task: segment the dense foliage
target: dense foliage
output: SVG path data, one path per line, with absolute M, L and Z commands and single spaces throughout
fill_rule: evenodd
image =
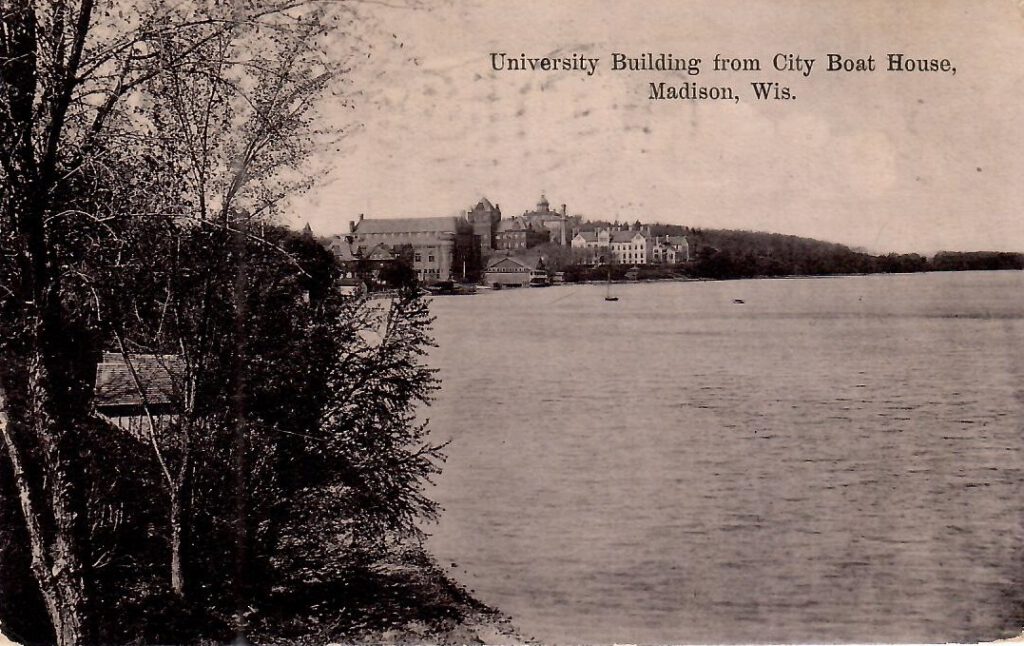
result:
M 228 640 L 262 626 L 283 598 L 314 607 L 326 591 L 310 584 L 349 580 L 393 543 L 418 536 L 417 522 L 436 513 L 423 488 L 442 458 L 413 415 L 433 390 L 433 374 L 422 365 L 430 319 L 423 302 L 409 289 L 373 300 L 342 297 L 334 258 L 315 241 L 272 226 L 282 200 L 314 180 L 309 153 L 335 137 L 316 128 L 316 101 L 342 86 L 344 44 L 358 42 L 361 22 L 350 4 L 300 1 L 0 0 L 0 337 L 0 626 L 21 641 L 62 644 Z M 102 353 L 118 358 L 133 393 L 134 431 L 117 427 L 97 407 L 95 380 Z M 157 403 L 139 375 L 163 368 L 172 386 Z
M 128 355 L 178 354 L 189 367 L 175 386 L 177 422 L 153 438 L 131 436 L 91 415 L 84 424 L 95 465 L 89 467 L 92 567 L 88 583 L 95 601 L 93 634 L 101 642 L 190 640 L 202 637 L 227 638 L 285 599 L 316 597 L 309 583 L 339 581 L 382 554 L 383 543 L 418 537 L 418 521 L 434 516 L 437 507 L 422 493 L 426 477 L 437 471 L 442 456 L 415 418 L 415 404 L 427 402 L 434 387 L 433 372 L 422 363 L 431 320 L 424 301 L 412 290 L 373 300 L 342 297 L 333 286 L 337 273 L 332 256 L 316 242 L 279 229 L 264 226 L 258 239 L 224 230 L 185 226 L 161 219 L 128 221 L 117 232 L 117 243 L 87 260 L 93 268 L 92 294 L 97 298 L 94 351 L 123 348 Z M 0 612 L 5 629 L 26 639 L 46 641 L 48 627 L 28 570 L 8 470 L 0 469 L 4 504 L 0 517 L 0 574 L 3 578 Z M 169 581 L 169 556 L 175 523 L 182 524 L 184 594 L 174 594 Z M 180 478 L 162 476 L 164 468 L 176 476 L 184 468 L 181 490 L 171 495 Z M 176 516 L 170 513 L 175 494 L 183 510 Z

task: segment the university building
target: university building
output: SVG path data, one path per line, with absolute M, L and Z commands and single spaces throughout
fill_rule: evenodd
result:
M 670 236 L 666 235 L 661 237 L 656 238 L 652 247 L 652 262 L 659 264 L 675 264 L 687 262 L 690 260 L 688 239 L 684 236 Z
M 495 239 L 495 248 L 499 250 L 524 250 L 550 241 L 552 230 L 540 223 L 535 224 L 523 217 L 516 217 L 509 220 L 504 220 L 499 223 Z
M 413 262 L 412 267 L 419 281 L 426 283 L 451 280 L 460 281 L 476 275 L 480 268 L 480 243 L 472 225 L 467 218 L 455 216 L 384 219 L 368 219 L 360 215 L 359 220 L 350 223 L 351 245 L 362 252 L 384 247 L 399 256 L 404 248 L 411 254 Z
M 522 215 L 503 220 L 500 207 L 491 203 L 487 198 L 483 198 L 474 206 L 466 211 L 465 215 L 479 239 L 480 249 L 483 256 L 487 256 L 492 250 L 521 250 L 549 242 L 561 245 L 568 245 L 571 238 L 570 233 L 574 225 L 578 225 L 579 218 L 567 216 L 567 206 L 563 204 L 560 211 L 552 210 L 546 197 L 542 194 L 534 210 L 524 211 Z
M 653 236 L 649 227 L 635 227 L 631 225 L 624 229 L 620 227 L 601 228 L 594 231 L 578 232 L 572 239 L 572 248 L 587 252 L 591 264 L 611 263 L 629 265 L 642 265 L 654 263 L 660 264 L 664 263 L 673 264 L 687 261 L 689 257 L 689 247 L 685 236 L 666 236 L 659 238 Z
M 485 261 L 497 251 L 518 252 L 549 242 L 568 246 L 573 225 L 579 222 L 579 217 L 569 217 L 564 203 L 559 211 L 552 210 L 546 197 L 542 195 L 534 210 L 504 221 L 499 205 L 493 204 L 485 197 L 458 216 L 384 219 L 369 219 L 360 214 L 358 221 L 350 221 L 348 235 L 334 237 L 327 245 L 345 266 L 352 269 L 350 278 L 355 279 L 356 269 L 366 270 L 372 257 L 382 265 L 400 258 L 412 258 L 412 268 L 421 283 L 475 280 L 479 277 Z
M 554 211 L 550 209 L 550 205 L 546 197 L 542 194 L 540 199 L 533 211 L 526 211 L 519 217 L 529 225 L 539 230 L 545 229 L 549 231 L 549 242 L 564 246 L 570 244 L 571 238 L 571 232 L 574 224 L 578 224 L 578 217 L 570 218 L 567 214 L 567 207 L 562 203 L 560 211 Z
M 489 251 L 496 248 L 496 237 L 500 228 L 501 218 L 500 206 L 493 204 L 484 196 L 475 206 L 466 211 L 466 217 L 473 228 L 473 233 L 478 237 L 481 254 L 486 256 Z

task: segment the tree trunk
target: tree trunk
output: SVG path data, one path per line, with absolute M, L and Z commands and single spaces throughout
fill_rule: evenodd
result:
M 181 425 L 182 444 L 177 473 L 167 481 L 168 495 L 170 505 L 171 557 L 170 571 L 171 589 L 178 598 L 185 599 L 187 595 L 186 563 L 187 559 L 186 548 L 190 538 L 190 513 L 192 502 L 192 447 L 191 436 L 193 429 L 191 420 L 187 420 Z M 193 411 L 189 410 L 184 413 L 189 416 Z M 166 473 L 170 475 L 169 469 Z
M 180 598 L 185 598 L 185 585 L 182 564 L 182 514 L 181 505 L 177 495 L 171 495 L 171 504 L 170 520 L 171 530 L 171 560 L 170 571 L 171 587 L 174 594 Z
M 52 550 L 55 562 L 51 569 L 52 579 L 51 586 L 55 589 L 57 600 L 56 609 L 50 611 L 58 646 L 76 646 L 87 641 L 85 635 L 85 602 L 83 581 L 78 571 L 78 558 L 68 541 L 58 534 L 57 539 Z M 59 525 L 71 519 L 64 518 Z
M 81 559 L 75 548 L 74 531 L 76 516 L 70 509 L 70 484 L 66 470 L 59 464 L 47 470 L 49 476 L 46 490 L 33 486 L 24 461 L 24 447 L 17 442 L 16 424 L 12 421 L 5 386 L 0 382 L 0 431 L 8 457 L 12 466 L 12 473 L 30 543 L 31 569 L 41 592 L 54 632 L 55 641 L 60 646 L 76 646 L 85 642 L 85 620 L 86 600 Z M 40 497 L 50 504 L 39 508 Z M 45 519 L 44 510 L 51 512 L 49 519 Z M 51 532 L 44 531 L 45 526 L 53 527 Z
M 189 520 L 191 473 L 191 464 L 186 450 L 177 482 L 171 484 L 170 498 L 171 557 L 170 570 L 171 586 L 173 593 L 181 599 L 185 599 L 187 595 L 187 585 L 186 568 L 187 556 L 186 549 L 189 538 Z

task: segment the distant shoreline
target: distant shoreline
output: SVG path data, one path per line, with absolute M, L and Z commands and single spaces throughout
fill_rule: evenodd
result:
M 609 284 L 618 285 L 631 284 L 662 283 L 719 282 L 749 280 L 788 280 L 874 277 L 974 273 L 1015 272 L 1024 271 L 1020 269 L 966 269 L 962 270 L 937 270 L 902 272 L 845 273 L 841 274 L 825 274 L 766 276 L 708 277 L 689 277 L 685 276 L 629 279 L 612 279 L 611 281 L 594 279 L 551 284 L 542 288 L 523 286 L 505 286 L 501 289 L 493 289 L 489 286 L 479 286 L 483 292 L 500 291 L 516 291 L 526 289 L 543 289 L 581 285 L 592 285 L 599 286 Z

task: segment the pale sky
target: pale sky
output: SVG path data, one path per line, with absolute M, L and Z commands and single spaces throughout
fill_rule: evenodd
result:
M 292 202 L 292 223 L 309 222 L 317 234 L 342 233 L 355 217 L 408 217 L 458 214 L 484 196 L 501 205 L 505 218 L 532 208 L 543 190 L 552 204 L 587 217 L 780 232 L 824 239 L 874 251 L 1024 250 L 1024 128 L 1024 5 L 1015 0 L 878 2 L 866 0 L 692 1 L 520 1 L 474 0 L 413 10 L 372 3 L 365 8 L 378 28 L 352 59 L 353 108 L 330 105 L 331 122 L 360 124 L 339 149 L 323 150 L 318 159 L 331 170 L 319 187 Z M 576 53 L 601 59 L 597 73 L 492 71 L 490 52 L 563 57 Z M 668 54 L 703 59 L 701 74 L 610 71 L 611 52 Z M 648 98 L 650 81 L 734 87 L 741 102 L 652 101 Z M 888 52 L 951 60 L 958 73 L 896 73 L 883 70 Z M 826 73 L 826 53 L 875 58 L 877 72 Z M 715 73 L 710 68 L 714 55 L 760 58 L 760 73 Z M 798 96 L 793 101 L 755 101 L 751 81 L 778 81 Z M 778 52 L 816 59 L 811 76 L 773 70 L 772 58 Z

